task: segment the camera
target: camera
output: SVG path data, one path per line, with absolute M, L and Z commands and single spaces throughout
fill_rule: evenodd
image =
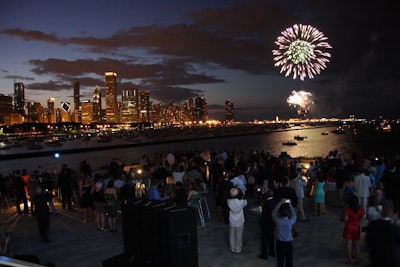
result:
M 286 203 L 291 203 L 291 200 L 290 199 L 286 199 L 285 202 Z

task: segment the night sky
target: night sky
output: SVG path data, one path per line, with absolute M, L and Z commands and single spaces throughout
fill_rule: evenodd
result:
M 179 104 L 191 97 L 204 96 L 209 104 L 209 118 L 224 120 L 224 103 L 228 98 L 234 101 L 235 119 L 241 121 L 257 119 L 274 119 L 277 115 L 284 119 L 297 116 L 296 110 L 288 105 L 286 100 L 293 90 L 304 90 L 312 93 L 314 102 L 307 116 L 312 117 L 348 117 L 351 113 L 357 117 L 374 118 L 379 116 L 399 118 L 399 73 L 398 22 L 394 1 L 342 1 L 334 0 L 312 1 L 270 1 L 220 0 L 216 1 L 154 0 L 139 1 L 129 0 L 36 1 L 2 0 L 0 4 L 0 93 L 13 96 L 13 81 L 25 83 L 25 100 L 41 102 L 44 106 L 50 97 L 56 98 L 56 106 L 62 101 L 73 102 L 73 84 L 79 81 L 81 88 L 81 100 L 92 99 L 92 92 L 96 85 L 104 90 L 104 71 L 115 71 L 118 75 L 118 89 L 135 86 L 141 90 L 149 90 L 152 103 Z M 272 50 L 276 48 L 275 41 L 281 32 L 294 24 L 311 24 L 328 37 L 332 55 L 326 69 L 313 79 L 295 80 L 280 73 L 280 69 L 274 66 Z

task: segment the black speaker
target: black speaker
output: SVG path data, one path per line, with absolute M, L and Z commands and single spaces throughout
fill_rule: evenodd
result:
M 198 267 L 197 229 L 196 220 L 196 212 L 194 208 L 186 206 L 175 206 L 164 209 L 162 214 L 161 235 L 162 251 L 161 256 L 164 267 L 187 266 Z
M 170 206 L 170 203 L 163 201 L 152 201 L 145 204 L 141 207 L 141 213 L 142 233 L 143 237 L 142 242 L 142 254 L 144 262 L 144 266 L 150 266 L 154 267 L 163 266 L 161 256 L 161 251 L 162 247 L 161 241 L 162 231 L 162 223 L 163 223 L 161 218 L 162 210 Z

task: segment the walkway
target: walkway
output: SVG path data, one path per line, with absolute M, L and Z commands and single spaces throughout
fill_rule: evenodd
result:
M 18 215 L 14 206 L 0 212 L 0 233 L 9 231 L 13 232 L 13 243 L 11 247 L 11 254 L 36 255 L 40 260 L 42 264 L 53 263 L 58 267 L 102 267 L 102 261 L 123 252 L 122 226 L 120 222 L 116 233 L 98 231 L 96 226 L 93 222 L 82 224 L 82 212 L 78 207 L 73 211 L 62 211 L 59 202 L 55 203 L 61 215 L 51 215 L 50 243 L 41 243 L 38 233 L 36 218 L 28 214 Z M 214 195 L 210 193 L 207 199 L 211 209 L 211 221 L 206 221 L 206 229 L 197 229 L 199 267 L 217 266 L 221 267 L 264 266 L 276 266 L 276 260 L 271 257 L 268 261 L 262 260 L 257 257 L 260 251 L 259 232 L 257 208 L 257 202 L 254 198 L 249 200 L 249 205 L 245 212 L 246 216 L 246 222 L 244 236 L 244 251 L 240 254 L 232 254 L 228 248 L 228 226 L 218 221 L 216 215 Z M 309 222 L 297 222 L 296 227 L 299 234 L 294 241 L 294 266 L 337 267 L 348 266 L 346 262 L 345 241 L 341 238 L 344 223 L 339 220 L 340 209 L 328 207 L 326 215 L 318 217 L 310 214 L 312 210 L 309 205 L 306 211 L 309 218 Z M 367 262 L 367 255 L 364 244 L 361 245 L 363 267 Z

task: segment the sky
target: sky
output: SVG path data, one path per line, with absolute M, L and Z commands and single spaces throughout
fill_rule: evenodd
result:
M 283 119 L 298 117 L 297 107 L 288 105 L 287 100 L 294 90 L 303 90 L 312 94 L 312 103 L 306 117 L 331 117 L 346 118 L 350 115 L 363 118 L 375 118 L 380 117 L 399 118 L 399 70 L 398 25 L 395 1 L 345 0 L 272 0 L 203 0 L 145 0 L 116 0 L 112 1 L 96 0 L 67 1 L 61 0 L 1 0 L 0 8 L 0 94 L 13 95 L 13 81 L 25 83 L 25 100 L 39 102 L 45 106 L 49 98 L 56 98 L 56 106 L 63 101 L 73 102 L 73 84 L 79 81 L 81 100 L 91 100 L 94 88 L 98 85 L 104 95 L 104 72 L 113 71 L 118 74 L 118 89 L 133 87 L 148 91 L 152 102 L 166 105 L 170 103 L 181 104 L 189 98 L 204 96 L 208 104 L 209 118 L 223 120 L 225 101 L 229 99 L 234 101 L 234 116 L 236 121 L 271 120 L 278 116 Z M 312 79 L 306 78 L 302 81 L 291 76 L 287 77 L 276 67 L 272 51 L 277 48 L 275 42 L 285 29 L 297 24 L 311 25 L 323 33 L 331 47 L 328 51 L 331 55 L 325 69 Z

